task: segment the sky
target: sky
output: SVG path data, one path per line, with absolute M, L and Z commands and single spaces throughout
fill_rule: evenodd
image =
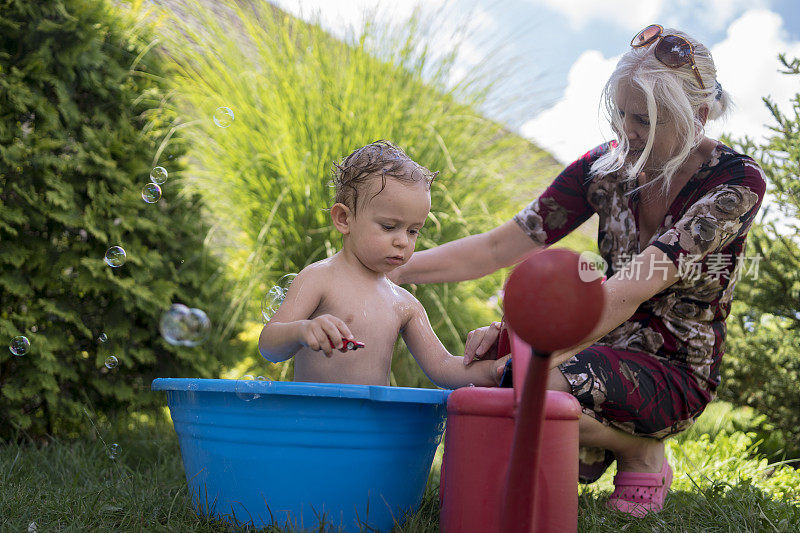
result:
M 769 95 L 785 112 L 791 109 L 790 99 L 800 91 L 799 77 L 779 73 L 778 53 L 786 53 L 789 58 L 800 57 L 800 3 L 796 0 L 602 0 L 425 0 L 423 10 L 435 18 L 437 45 L 454 46 L 446 41 L 453 34 L 462 35 L 453 76 L 458 77 L 490 65 L 501 65 L 502 76 L 496 83 L 483 112 L 535 142 L 565 164 L 612 137 L 599 108 L 601 90 L 620 56 L 629 49 L 630 40 L 639 30 L 652 23 L 684 30 L 709 48 L 716 63 L 718 81 L 732 95 L 735 108 L 725 119 L 707 124 L 707 136 L 716 137 L 724 133 L 738 139 L 746 135 L 758 141 L 769 135 L 772 118 L 761 98 Z M 361 0 L 269 0 L 281 8 L 308 21 L 316 21 L 339 37 L 346 38 L 346 27 L 357 33 L 367 12 L 377 20 L 393 23 L 407 19 L 420 4 L 415 0 L 392 0 L 388 2 Z

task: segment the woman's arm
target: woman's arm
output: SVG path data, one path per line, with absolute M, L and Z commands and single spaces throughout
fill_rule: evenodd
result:
M 452 282 L 480 278 L 499 269 L 513 265 L 533 250 L 555 243 L 576 228 L 594 214 L 594 209 L 587 200 L 588 174 L 592 162 L 603 151 L 597 149 L 586 154 L 562 171 L 545 191 L 511 220 L 490 231 L 456 240 L 413 255 L 407 264 L 390 273 L 389 278 L 398 284 L 416 283 Z
M 397 284 L 451 282 L 480 278 L 517 262 L 538 246 L 519 226 L 513 219 L 487 232 L 463 238 L 414 254 L 408 263 L 389 273 L 390 279 Z
M 593 330 L 582 342 L 572 347 L 554 352 L 550 361 L 551 368 L 559 365 L 591 345 L 629 319 L 636 311 L 640 305 L 679 280 L 678 269 L 668 255 L 658 248 L 650 245 L 623 268 L 603 283 L 604 301 L 601 317 Z

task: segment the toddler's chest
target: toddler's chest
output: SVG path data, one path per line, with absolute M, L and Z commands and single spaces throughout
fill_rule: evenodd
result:
M 364 334 L 373 334 L 385 331 L 395 336 L 405 321 L 409 311 L 398 296 L 384 291 L 372 291 L 365 293 L 361 293 L 353 291 L 333 291 L 327 295 L 318 309 L 314 314 L 318 316 L 322 314 L 331 314 L 343 320 L 354 333 L 358 331 Z

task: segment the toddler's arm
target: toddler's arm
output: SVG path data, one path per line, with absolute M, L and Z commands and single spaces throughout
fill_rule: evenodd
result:
M 475 361 L 468 365 L 464 365 L 463 358 L 451 355 L 445 348 L 432 329 L 425 311 L 421 303 L 409 294 L 412 301 L 410 315 L 401 332 L 404 340 L 410 351 L 429 379 L 437 385 L 443 388 L 456 388 L 472 384 L 479 386 L 498 386 L 507 357 L 496 360 Z
M 318 272 L 305 269 L 292 282 L 284 301 L 270 321 L 262 330 L 259 340 L 259 352 L 268 360 L 275 363 L 289 359 L 303 346 L 307 346 L 313 350 L 321 350 L 330 358 L 334 349 L 342 349 L 343 342 L 342 338 L 352 338 L 349 328 L 341 319 L 328 314 L 309 319 L 319 305 L 323 294 L 323 284 Z

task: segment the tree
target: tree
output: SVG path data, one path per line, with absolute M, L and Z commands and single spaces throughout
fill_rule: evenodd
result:
M 108 2 L 92 0 L 28 1 L 5 2 L 0 17 L 0 338 L 7 346 L 13 337 L 26 336 L 31 344 L 26 354 L 15 357 L 6 347 L 0 353 L 0 439 L 16 435 L 71 434 L 85 426 L 85 408 L 109 412 L 164 404 L 161 396 L 149 393 L 149 381 L 156 376 L 212 376 L 218 371 L 226 343 L 224 337 L 199 348 L 180 348 L 167 344 L 158 334 L 159 315 L 175 301 L 205 310 L 213 323 L 222 321 L 217 261 L 204 252 L 203 242 L 207 229 L 198 221 L 201 204 L 172 177 L 163 186 L 163 197 L 155 204 L 144 203 L 141 192 L 152 168 L 158 164 L 176 172 L 186 144 L 171 134 L 174 114 L 163 106 L 165 92 L 158 62 L 148 51 L 147 25 Z M 127 252 L 125 264 L 114 269 L 104 262 L 105 251 L 119 245 Z
M 757 276 L 745 276 L 740 280 L 729 326 L 728 353 L 723 364 L 723 384 L 720 397 L 739 404 L 749 405 L 766 415 L 771 424 L 787 437 L 800 434 L 800 394 L 797 387 L 800 382 L 800 179 L 800 93 L 792 99 L 792 114 L 784 114 L 771 99 L 763 99 L 777 123 L 770 128 L 773 134 L 767 142 L 757 147 L 749 138 L 739 143 L 741 151 L 755 154 L 768 178 L 769 190 L 777 200 L 776 204 L 781 220 L 780 224 L 763 216 L 760 224 L 754 225 L 750 235 L 748 256 L 760 257 Z M 780 60 L 787 75 L 800 76 L 800 59 L 789 60 L 782 54 Z M 793 438 L 787 440 L 789 454 L 800 456 L 800 444 Z

